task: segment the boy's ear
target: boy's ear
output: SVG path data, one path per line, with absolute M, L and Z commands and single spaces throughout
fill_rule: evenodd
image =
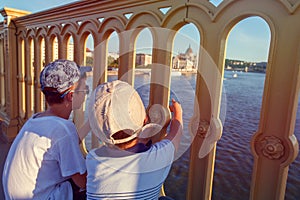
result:
M 148 123 L 149 121 L 148 115 L 146 115 L 146 116 L 143 123 L 144 123 L 144 125 Z

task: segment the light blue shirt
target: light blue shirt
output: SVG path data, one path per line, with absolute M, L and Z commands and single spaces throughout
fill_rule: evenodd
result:
M 72 189 L 70 183 L 65 181 L 74 174 L 77 173 L 83 174 L 86 170 L 85 161 L 79 147 L 79 143 L 76 128 L 72 122 L 58 117 L 51 116 L 35 118 L 33 116 L 23 126 L 13 143 L 8 154 L 4 169 L 2 178 L 3 182 L 5 196 L 6 200 L 13 199 L 72 199 Z
M 158 199 L 161 187 L 167 176 L 174 158 L 174 153 L 175 149 L 171 141 L 167 140 L 163 140 L 152 145 L 150 149 L 144 152 L 138 153 L 132 153 L 104 146 L 89 152 L 86 161 L 88 173 L 87 180 L 87 199 L 115 199 L 113 200 L 122 199 Z

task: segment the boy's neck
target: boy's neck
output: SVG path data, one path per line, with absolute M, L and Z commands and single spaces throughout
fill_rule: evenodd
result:
M 48 109 L 40 114 L 39 113 L 39 117 L 46 116 L 55 116 L 65 119 L 69 119 L 70 114 L 72 110 L 72 109 L 67 107 L 64 103 L 60 104 L 55 104 L 48 107 Z
M 118 144 L 116 144 L 116 146 L 123 150 L 125 150 L 131 148 L 137 144 L 138 143 L 138 139 L 137 138 L 129 142 Z

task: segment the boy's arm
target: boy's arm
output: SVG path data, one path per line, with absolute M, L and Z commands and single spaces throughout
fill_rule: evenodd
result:
M 80 127 L 78 131 L 78 135 L 81 142 L 85 137 L 86 137 L 90 130 L 91 130 L 89 121 L 86 121 L 83 126 Z
M 182 113 L 182 109 L 180 104 L 173 99 L 172 100 L 172 104 L 170 107 L 170 111 L 173 112 L 173 116 L 171 120 L 170 131 L 166 136 L 164 139 L 169 139 L 173 144 L 176 150 L 178 149 L 182 134 L 183 130 Z
M 87 176 L 87 172 L 83 173 L 85 174 L 81 174 L 77 173 L 71 176 L 71 177 L 73 181 L 79 188 L 84 189 L 86 188 L 87 177 L 85 176 Z

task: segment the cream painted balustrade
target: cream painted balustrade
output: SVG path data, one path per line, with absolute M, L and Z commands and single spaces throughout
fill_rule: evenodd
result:
M 22 11 L 6 8 L 0 11 L 5 20 L 0 23 L 0 111 L 1 127 L 7 140 L 12 140 L 22 125 L 32 113 L 37 112 L 44 109 L 44 101 L 39 89 L 39 82 L 38 75 L 44 64 L 48 63 L 56 58 L 54 51 L 56 39 L 58 44 L 58 58 L 68 58 L 68 45 L 71 37 L 74 44 L 74 61 L 80 64 L 85 64 L 85 52 L 87 36 L 92 34 L 94 46 L 93 86 L 106 81 L 107 77 L 107 41 L 113 31 L 117 31 L 119 38 L 120 56 L 118 78 L 134 84 L 135 42 L 138 35 L 143 28 L 149 28 L 153 38 L 153 50 L 150 95 L 149 104 L 160 104 L 167 108 L 169 100 L 172 50 L 175 34 L 181 27 L 188 23 L 192 23 L 197 27 L 201 37 L 196 87 L 196 93 L 194 115 L 190 122 L 190 129 L 194 138 L 191 147 L 189 182 L 187 199 L 211 199 L 216 147 L 215 143 L 222 135 L 222 125 L 219 119 L 221 97 L 223 80 L 226 40 L 232 27 L 240 21 L 251 16 L 259 16 L 267 22 L 271 33 L 271 38 L 268 61 L 268 65 L 263 96 L 259 127 L 257 132 L 253 134 L 251 145 L 254 161 L 250 199 L 260 200 L 273 199 L 284 199 L 289 165 L 294 160 L 298 153 L 298 142 L 293 134 L 298 100 L 300 57 L 300 27 L 299 23 L 300 15 L 300 0 L 225 0 L 216 7 L 209 0 L 121 0 L 117 1 L 107 0 L 83 0 L 74 3 L 32 14 Z M 212 141 L 213 147 L 211 151 L 203 157 L 199 154 L 199 150 L 206 140 Z M 77 111 L 74 117 L 75 122 L 79 127 L 83 121 L 83 111 Z

